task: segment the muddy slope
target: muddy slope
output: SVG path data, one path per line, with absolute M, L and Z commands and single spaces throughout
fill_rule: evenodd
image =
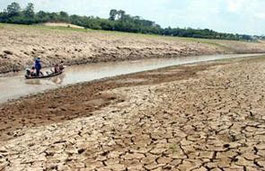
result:
M 21 70 L 27 66 L 31 66 L 34 57 L 41 57 L 45 66 L 50 66 L 62 60 L 70 65 L 75 64 L 80 64 L 92 62 L 112 61 L 123 60 L 130 60 L 143 58 L 160 57 L 171 57 L 193 55 L 225 53 L 245 53 L 264 52 L 265 46 L 263 43 L 251 43 L 235 41 L 225 41 L 193 39 L 175 38 L 159 36 L 155 36 L 136 34 L 132 34 L 112 32 L 92 31 L 86 31 L 83 29 L 77 29 L 59 28 L 40 26 L 6 25 L 1 23 L 0 28 L 0 73 Z

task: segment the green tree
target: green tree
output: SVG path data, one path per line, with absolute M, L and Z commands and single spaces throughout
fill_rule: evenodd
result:
M 59 14 L 60 16 L 64 18 L 68 18 L 69 16 L 67 12 L 61 11 Z
M 9 17 L 18 16 L 19 16 L 20 12 L 21 12 L 21 8 L 19 4 L 15 2 L 11 3 L 11 4 L 7 6 L 7 14 Z
M 4 23 L 8 20 L 8 16 L 6 11 L 4 9 L 4 12 L 1 12 L 0 15 L 0 22 Z
M 112 9 L 109 14 L 109 20 L 115 21 L 113 20 L 115 20 L 118 13 L 119 12 L 115 9 Z
M 35 14 L 34 11 L 34 4 L 32 3 L 28 3 L 28 4 L 25 9 L 24 11 L 24 15 L 29 18 L 33 18 Z
M 69 22 L 69 16 L 67 12 L 62 11 L 58 13 L 60 14 L 59 15 L 60 17 L 59 16 L 60 20 L 61 20 L 65 22 Z
M 125 11 L 121 10 L 120 9 L 117 13 L 119 17 L 120 20 L 123 20 L 125 15 Z
M 36 13 L 36 16 L 40 18 L 44 18 L 48 16 L 47 15 L 46 12 L 42 11 L 38 11 L 40 12 Z
M 139 21 L 140 20 L 140 16 L 133 16 L 132 19 L 136 21 Z

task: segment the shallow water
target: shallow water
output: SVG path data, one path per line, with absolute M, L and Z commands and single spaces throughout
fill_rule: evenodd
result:
M 245 57 L 252 56 L 260 56 L 265 54 L 232 54 L 230 55 L 222 55 L 200 56 L 183 57 L 173 58 L 169 58 L 147 59 L 134 61 L 112 62 L 92 64 L 73 66 L 67 67 L 65 71 L 62 75 L 55 77 L 46 79 L 32 80 L 26 80 L 24 77 L 24 72 L 21 72 L 14 74 L 8 76 L 0 77 L 0 103 L 23 96 L 40 92 L 50 89 L 57 88 L 61 86 L 83 82 L 108 77 L 138 72 L 156 69 L 165 67 L 170 66 L 193 63 L 222 59 L 235 58 Z

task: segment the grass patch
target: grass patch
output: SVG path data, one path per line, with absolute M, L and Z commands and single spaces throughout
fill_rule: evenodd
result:
M 153 39 L 152 38 L 168 40 L 174 40 L 191 41 L 194 39 L 194 42 L 199 40 L 200 39 L 178 37 L 166 36 L 152 34 L 134 33 L 122 32 L 116 31 L 98 30 L 87 29 L 79 28 L 74 28 L 70 27 L 70 28 L 62 26 L 47 26 L 39 24 L 37 25 L 30 25 L 16 24 L 12 24 L 0 23 L 0 24 L 4 26 L 16 28 L 33 29 L 45 31 L 51 31 L 49 30 L 56 31 L 75 32 L 95 33 L 110 34 L 108 35 L 119 36 L 128 36 L 132 37 L 149 38 Z
M 52 26 L 36 25 L 30 25 L 14 24 L 8 24 L 0 23 L 0 26 L 4 27 L 4 26 L 8 27 L 17 28 L 30 29 L 34 29 L 44 31 L 51 31 L 49 30 L 57 31 L 74 32 L 89 32 L 93 31 L 91 29 L 75 28 L 71 27 L 57 26 Z
M 213 46 L 221 48 L 225 50 L 232 51 L 233 51 L 233 49 L 223 44 L 226 40 L 212 39 L 206 39 L 196 38 L 198 39 L 194 38 L 180 38 L 187 41 L 200 43 Z M 234 40 L 230 40 L 228 41 L 232 41 Z
M 58 26 L 51 26 L 35 25 L 29 25 L 28 27 L 35 29 L 38 29 L 47 31 L 51 30 L 56 31 L 73 32 L 91 32 L 91 29 L 75 28 L 70 27 Z
M 4 28 L 4 24 L 0 23 L 0 29 L 3 29 Z
M 233 51 L 233 49 L 225 45 L 212 41 L 207 41 L 205 40 L 200 42 L 202 43 L 214 46 L 219 47 L 225 49 L 223 50 Z
M 92 30 L 90 29 L 76 28 L 69 27 L 59 26 L 43 26 L 38 25 L 34 26 L 34 27 L 42 29 L 57 30 L 64 31 L 68 31 L 83 32 L 88 32 Z
M 226 45 L 226 42 L 244 42 L 246 41 L 235 41 L 229 40 L 209 39 L 194 38 L 180 37 L 165 36 L 159 35 L 149 34 L 135 33 L 121 32 L 115 31 L 95 30 L 79 28 L 68 27 L 60 26 L 55 26 L 35 25 L 26 25 L 10 24 L 6 24 L 0 23 L 0 29 L 5 28 L 15 28 L 30 29 L 37 30 L 45 32 L 51 32 L 49 31 L 57 32 L 55 31 L 62 32 L 66 32 L 64 33 L 71 32 L 94 33 L 104 34 L 112 36 L 129 37 L 152 39 L 157 39 L 169 41 L 180 41 L 187 42 L 200 43 L 223 49 L 224 50 L 230 52 L 234 52 L 233 48 Z M 248 43 L 250 43 L 251 42 L 246 42 Z
M 234 49 L 233 48 L 228 46 L 227 43 L 227 42 L 242 43 L 261 43 L 257 41 L 252 41 L 248 42 L 250 41 L 240 40 L 232 40 L 216 39 L 210 39 L 194 38 L 184 38 L 180 37 L 180 39 L 187 41 L 201 43 L 213 46 L 218 47 L 231 52 L 234 52 Z

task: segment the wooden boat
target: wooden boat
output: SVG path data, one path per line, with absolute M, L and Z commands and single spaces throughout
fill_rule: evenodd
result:
M 53 77 L 60 75 L 64 72 L 62 71 L 57 73 L 53 72 L 46 75 L 40 76 L 31 76 L 25 75 L 25 78 L 28 79 L 41 79 Z

